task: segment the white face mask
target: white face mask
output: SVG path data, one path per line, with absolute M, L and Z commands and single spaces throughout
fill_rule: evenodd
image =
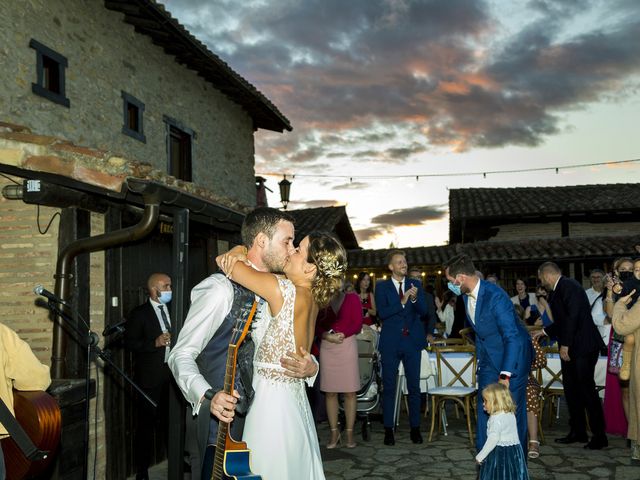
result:
M 172 301 L 172 292 L 170 291 L 162 291 L 159 296 L 158 299 L 160 303 L 166 304 Z

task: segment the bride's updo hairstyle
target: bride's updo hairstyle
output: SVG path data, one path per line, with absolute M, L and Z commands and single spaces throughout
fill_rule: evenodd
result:
M 308 256 L 307 261 L 316 265 L 317 270 L 311 286 L 313 298 L 320 308 L 326 307 L 333 296 L 339 290 L 347 268 L 347 255 L 345 250 L 341 243 L 333 234 L 326 232 L 314 231 L 308 235 L 309 239 Z

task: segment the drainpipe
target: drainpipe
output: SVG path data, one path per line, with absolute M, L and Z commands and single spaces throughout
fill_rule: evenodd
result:
M 143 216 L 138 224 L 119 230 L 92 237 L 80 239 L 66 246 L 58 258 L 55 277 L 55 295 L 66 301 L 69 294 L 69 287 L 72 275 L 71 270 L 72 263 L 76 256 L 83 253 L 89 253 L 103 250 L 137 240 L 146 236 L 151 232 L 157 223 L 160 209 L 160 195 L 158 187 L 151 186 L 142 194 L 145 206 Z M 64 323 L 63 319 L 58 317 L 53 328 L 53 343 L 51 372 L 54 379 L 66 378 L 66 338 L 63 327 Z

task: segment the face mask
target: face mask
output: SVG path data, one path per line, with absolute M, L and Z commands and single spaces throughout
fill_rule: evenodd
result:
M 633 274 L 633 272 L 625 271 L 624 272 L 620 272 L 618 276 L 620 280 L 620 281 L 625 282 L 631 278 L 632 278 Z
M 455 294 L 456 296 L 460 296 L 462 294 L 460 285 L 456 285 L 451 282 L 448 282 L 447 286 L 449 290 Z
M 172 292 L 170 291 L 161 291 L 159 297 L 159 302 L 165 304 L 169 303 L 172 299 Z

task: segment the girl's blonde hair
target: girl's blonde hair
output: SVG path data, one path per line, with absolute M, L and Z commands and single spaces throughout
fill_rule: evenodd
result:
M 515 413 L 516 410 L 516 406 L 509 390 L 505 385 L 498 383 L 493 383 L 484 388 L 482 392 L 483 398 L 485 403 L 486 409 L 490 415 L 501 412 L 506 413 Z

